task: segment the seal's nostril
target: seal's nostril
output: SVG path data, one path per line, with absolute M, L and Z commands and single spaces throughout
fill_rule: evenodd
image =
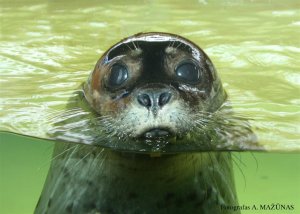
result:
M 170 132 L 168 130 L 157 128 L 153 128 L 155 129 L 152 129 L 148 131 L 145 134 L 144 132 L 144 137 L 149 139 L 154 138 L 159 138 L 166 137 L 170 136 Z
M 143 106 L 148 108 L 151 107 L 152 103 L 151 105 L 151 99 L 149 95 L 147 94 L 142 94 L 138 95 L 137 99 L 139 103 Z
M 137 100 L 139 103 L 141 105 L 145 107 L 153 109 L 157 109 L 160 107 L 162 107 L 167 104 L 170 100 L 172 96 L 173 95 L 169 92 L 162 92 L 149 93 L 145 92 L 147 93 L 142 93 L 137 96 Z
M 172 94 L 169 92 L 166 92 L 162 93 L 159 97 L 159 106 L 161 106 L 161 107 L 168 103 L 170 101 Z

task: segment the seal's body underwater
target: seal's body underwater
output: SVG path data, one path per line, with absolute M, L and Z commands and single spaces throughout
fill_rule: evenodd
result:
M 133 36 L 123 40 L 112 47 L 100 58 L 84 87 L 84 98 L 101 123 L 101 135 L 106 135 L 103 139 L 114 145 L 114 149 L 105 149 L 95 145 L 80 145 L 57 143 L 50 171 L 37 207 L 34 213 L 227 213 L 226 209 L 222 210 L 223 206 L 237 204 L 232 172 L 232 166 L 230 153 L 222 152 L 207 152 L 168 154 L 146 153 L 142 154 L 117 151 L 125 142 L 129 145 L 144 144 L 156 151 L 161 147 L 167 148 L 173 145 L 180 147 L 180 143 L 192 139 L 196 135 L 200 135 L 195 128 L 201 123 L 201 119 L 217 111 L 226 99 L 226 95 L 212 63 L 206 54 L 195 44 L 179 36 L 161 33 L 146 33 Z

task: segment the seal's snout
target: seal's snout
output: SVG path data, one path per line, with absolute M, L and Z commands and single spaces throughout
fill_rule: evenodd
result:
M 137 96 L 137 100 L 139 104 L 149 109 L 160 107 L 160 108 L 167 104 L 170 100 L 172 96 L 173 95 L 169 92 L 166 92 L 158 90 L 156 91 L 144 91 Z
M 170 136 L 171 134 L 171 132 L 166 129 L 156 128 L 150 130 L 146 132 L 145 132 L 143 136 L 146 138 L 150 139 L 157 138 L 166 138 Z

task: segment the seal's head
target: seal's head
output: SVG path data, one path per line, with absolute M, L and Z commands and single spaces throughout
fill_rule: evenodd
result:
M 141 33 L 125 39 L 110 48 L 99 60 L 84 87 L 85 97 L 92 108 L 103 118 L 105 128 L 117 136 L 135 139 L 145 139 L 150 141 L 188 135 L 195 126 L 195 118 L 217 110 L 225 100 L 226 96 L 211 60 L 197 45 L 186 39 L 175 35 L 163 33 Z

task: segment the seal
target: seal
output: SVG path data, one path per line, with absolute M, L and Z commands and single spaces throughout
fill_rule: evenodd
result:
M 180 147 L 182 142 L 193 142 L 189 140 L 204 133 L 199 128 L 199 124 L 205 126 L 205 121 L 222 106 L 226 99 L 226 94 L 212 62 L 202 49 L 192 42 L 177 35 L 153 32 L 137 34 L 120 41 L 103 54 L 83 87 L 84 100 L 98 121 L 100 139 L 110 145 L 110 149 L 101 147 L 96 142 L 92 145 L 85 145 L 57 142 L 55 147 L 54 156 L 44 188 L 34 213 L 175 213 L 231 213 L 232 211 L 223 207 L 237 205 L 236 195 L 232 172 L 231 156 L 229 152 L 189 152 L 169 154 L 164 154 L 153 152 L 162 147 L 166 148 L 174 146 Z M 146 144 L 154 149 L 150 152 L 124 152 L 117 150 L 125 144 L 131 146 Z M 205 144 L 213 147 L 210 141 Z M 211 140 L 217 136 L 211 136 Z

